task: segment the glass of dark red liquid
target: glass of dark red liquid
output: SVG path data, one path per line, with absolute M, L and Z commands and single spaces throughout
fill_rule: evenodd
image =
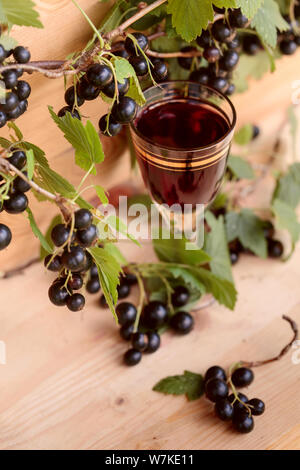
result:
M 146 186 L 154 202 L 158 204 L 171 206 L 176 204 L 182 207 L 188 204 L 196 209 L 197 204 L 207 207 L 214 199 L 220 187 L 226 168 L 227 160 L 236 122 L 236 114 L 233 104 L 226 96 L 214 89 L 197 83 L 186 81 L 172 81 L 151 87 L 144 92 L 146 102 L 144 106 L 139 108 L 136 118 L 131 126 L 131 132 L 141 173 Z

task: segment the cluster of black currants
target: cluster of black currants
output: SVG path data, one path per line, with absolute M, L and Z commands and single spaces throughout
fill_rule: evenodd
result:
M 212 24 L 211 28 L 203 31 L 196 41 L 198 45 L 202 50 L 205 61 L 205 65 L 201 66 L 201 61 L 198 67 L 190 73 L 190 80 L 204 85 L 208 85 L 227 95 L 232 95 L 235 90 L 235 86 L 231 81 L 233 72 L 239 61 L 239 54 L 241 50 L 241 41 L 236 32 L 236 28 L 242 28 L 246 26 L 248 20 L 239 9 L 229 10 L 228 19 L 218 19 Z M 195 62 L 193 57 L 182 57 L 177 60 L 183 69 L 191 70 Z M 182 49 L 182 52 L 196 52 L 196 47 L 188 46 Z
M 241 393 L 237 393 L 235 389 L 249 386 L 254 381 L 254 375 L 251 369 L 244 367 L 240 367 L 234 370 L 229 381 L 223 368 L 217 366 L 213 366 L 207 370 L 204 379 L 205 392 L 206 396 L 211 402 L 215 403 L 214 407 L 216 415 L 223 421 L 232 421 L 233 428 L 240 433 L 248 433 L 252 431 L 254 427 L 254 421 L 253 416 L 258 416 L 263 414 L 265 410 L 265 405 L 263 401 L 257 398 L 249 400 L 247 396 Z M 229 389 L 228 382 L 233 384 L 234 388 L 234 393 L 229 394 Z
M 273 225 L 270 221 L 265 221 L 263 231 L 264 229 L 264 235 L 267 241 L 268 255 L 269 258 L 277 259 L 282 257 L 284 252 L 284 247 L 281 241 L 274 238 L 275 234 L 275 229 Z M 229 243 L 229 247 L 230 257 L 232 265 L 236 264 L 239 260 L 241 253 L 252 254 L 254 253 L 243 247 L 239 240 L 235 240 Z
M 54 226 L 51 232 L 51 237 L 54 244 L 61 252 L 54 255 L 49 254 L 45 259 L 44 263 L 48 270 L 55 272 L 60 272 L 59 276 L 50 287 L 48 293 L 50 301 L 57 306 L 67 306 L 70 310 L 75 312 L 83 309 L 85 304 L 85 297 L 79 292 L 73 293 L 73 291 L 78 291 L 83 287 L 85 274 L 92 269 L 95 270 L 96 267 L 90 254 L 86 249 L 94 244 L 97 239 L 97 229 L 93 222 L 93 214 L 87 209 L 80 209 L 74 213 L 74 230 L 71 232 L 71 225 L 61 223 Z
M 156 351 L 160 345 L 160 339 L 159 330 L 170 327 L 175 333 L 183 335 L 191 332 L 194 326 L 194 320 L 190 313 L 181 310 L 172 315 L 165 303 L 158 301 L 151 301 L 144 306 L 139 323 L 139 330 L 134 333 L 134 325 L 137 314 L 137 309 L 132 303 L 126 302 L 119 303 L 116 309 L 120 326 L 120 334 L 123 339 L 131 342 L 131 348 L 125 353 L 124 358 L 125 364 L 132 366 L 137 364 L 141 361 L 143 352 L 152 353 Z M 172 305 L 177 309 L 184 307 L 188 303 L 190 296 L 188 289 L 183 286 L 179 286 L 174 289 L 172 296 Z M 128 283 L 126 276 L 123 282 Z M 132 277 L 131 286 L 134 281 Z M 121 281 L 121 289 L 123 284 Z
M 29 191 L 31 187 L 29 183 L 20 176 L 16 176 L 10 185 L 8 191 L 5 191 L 5 198 L 3 192 L 0 196 L 3 196 L 2 202 L 0 198 L 0 212 L 4 211 L 10 214 L 18 214 L 24 212 L 28 206 L 28 199 L 25 193 Z M 11 156 L 8 159 L 9 163 L 19 170 L 23 170 L 26 164 L 26 154 L 20 150 L 14 149 Z M 5 249 L 10 243 L 12 239 L 12 234 L 10 228 L 4 224 L 0 224 L 0 250 Z M 7 182 L 0 176 L 0 190 Z M 25 177 L 27 177 L 27 172 L 23 171 Z
M 28 49 L 22 46 L 18 46 L 15 48 L 8 51 L 0 44 L 0 65 L 15 65 L 15 68 L 6 70 L 0 74 L 0 78 L 6 91 L 4 96 L 0 101 L 0 128 L 4 127 L 7 122 L 18 118 L 23 114 L 24 114 L 28 107 L 28 99 L 32 90 L 29 83 L 23 80 L 19 80 L 23 74 L 23 69 L 17 65 L 28 63 L 31 57 Z M 13 56 L 14 62 L 6 61 L 11 56 Z
M 118 94 L 118 97 L 109 113 L 101 117 L 99 121 L 99 127 L 102 134 L 109 137 L 115 136 L 121 131 L 123 124 L 128 124 L 134 120 L 137 110 L 137 105 L 135 101 L 126 95 L 129 90 L 130 83 L 128 77 L 121 82 L 116 82 L 113 71 L 113 65 L 110 66 L 104 63 L 96 63 L 89 66 L 85 75 L 81 78 L 76 87 L 73 86 L 67 89 L 65 95 L 66 106 L 59 111 L 58 116 L 62 117 L 69 111 L 73 117 L 80 119 L 78 108 L 86 101 L 96 100 L 101 93 L 112 100 Z M 148 40 L 146 36 L 140 33 L 134 33 L 133 35 L 139 46 L 138 49 L 130 37 L 127 37 L 125 41 L 120 41 L 114 45 L 114 55 L 128 59 L 135 71 L 138 77 L 144 77 L 149 73 L 148 63 L 141 51 L 146 51 L 148 47 Z M 157 81 L 161 81 L 165 79 L 168 71 L 165 63 L 155 59 L 151 72 L 153 77 Z
M 300 35 L 294 31 L 294 26 L 289 16 L 286 16 L 285 19 L 289 25 L 289 29 L 283 33 L 279 33 L 278 35 L 279 47 L 282 54 L 287 55 L 291 55 L 295 53 L 297 49 L 300 45 Z M 300 9 L 298 4 L 295 8 L 295 14 L 296 18 L 300 19 Z M 297 27 L 299 30 L 299 21 L 297 20 Z

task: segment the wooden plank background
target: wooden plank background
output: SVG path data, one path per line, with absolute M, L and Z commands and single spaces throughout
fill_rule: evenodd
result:
M 213 364 L 226 366 L 241 359 L 262 359 L 276 354 L 292 335 L 288 327 L 279 317 L 287 313 L 300 323 L 299 265 L 300 247 L 289 262 L 267 261 L 245 256 L 233 270 L 240 296 L 234 313 L 216 305 L 198 314 L 195 329 L 189 336 L 179 338 L 170 333 L 164 334 L 161 348 L 155 355 L 145 357 L 137 367 L 127 368 L 122 365 L 122 356 L 127 346 L 120 339 L 111 314 L 98 306 L 98 296 L 89 298 L 83 315 L 54 307 L 48 302 L 47 291 L 53 276 L 35 264 L 22 275 L 1 281 L 0 340 L 5 342 L 7 351 L 7 365 L 0 365 L 0 449 L 300 449 L 300 410 L 299 403 L 300 365 L 292 364 L 292 351 L 281 361 L 256 370 L 256 379 L 247 392 L 250 397 L 259 397 L 266 401 L 267 409 L 265 415 L 255 418 L 255 432 L 245 436 L 233 433 L 230 427 L 214 418 L 211 404 L 204 399 L 189 404 L 183 397 L 167 397 L 151 391 L 154 384 L 164 376 L 181 373 L 185 368 L 200 373 Z M 299 54 L 291 58 L 282 59 L 276 73 L 265 77 L 263 81 L 252 83 L 250 90 L 234 99 L 239 115 L 239 124 L 254 122 L 263 127 L 262 137 L 251 147 L 254 158 L 260 161 L 267 157 L 277 136 L 279 126 L 291 101 L 292 81 L 300 79 Z M 32 49 L 34 59 L 61 58 L 71 51 L 80 48 L 89 37 L 89 28 L 69 0 L 37 1 L 47 31 L 16 29 L 15 35 Z M 80 178 L 80 171 L 72 167 L 72 152 L 49 120 L 46 105 L 50 103 L 58 110 L 63 101 L 62 82 L 32 75 L 33 94 L 29 111 L 19 123 L 26 137 L 46 149 L 54 167 L 71 173 L 75 184 Z M 0 270 L 17 264 L 35 255 L 38 244 L 33 245 L 26 228 L 16 221 L 13 230 L 23 253 L 15 246 L 1 254 Z M 107 187 L 123 180 L 129 175 L 128 155 L 124 155 L 116 161 L 114 150 L 99 174 L 99 182 Z M 142 250 L 126 243 L 123 248 L 130 260 L 149 261 L 153 255 L 147 243 Z M 107 4 L 100 5 L 96 0 L 82 0 L 81 4 L 93 19 L 100 19 Z M 40 209 L 39 221 L 43 227 L 50 215 L 48 205 Z M 103 111 L 92 103 L 88 111 L 95 123 Z M 290 142 L 286 136 L 282 149 L 290 155 Z M 134 289 L 132 300 L 138 295 Z M 265 192 L 262 184 L 261 195 Z

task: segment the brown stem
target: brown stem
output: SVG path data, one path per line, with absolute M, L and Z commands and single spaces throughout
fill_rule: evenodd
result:
M 240 361 L 239 363 L 240 367 L 248 367 L 250 368 L 262 366 L 279 360 L 285 355 L 286 355 L 293 345 L 293 344 L 298 338 L 298 326 L 295 321 L 294 321 L 289 317 L 285 315 L 281 317 L 289 323 L 294 334 L 292 340 L 282 349 L 278 355 L 269 359 L 261 361 L 247 362 L 249 361 Z
M 174 52 L 160 52 L 149 50 L 148 49 L 147 54 L 147 55 L 158 58 L 172 58 L 185 57 L 189 58 L 194 57 L 202 57 L 203 53 L 201 51 L 181 52 L 182 51 Z
M 0 274 L 0 280 L 3 279 L 8 279 L 17 275 L 21 275 L 24 274 L 24 270 L 30 267 L 34 264 L 40 261 L 40 258 L 37 257 L 32 259 L 23 265 L 20 266 L 11 270 L 1 273 Z

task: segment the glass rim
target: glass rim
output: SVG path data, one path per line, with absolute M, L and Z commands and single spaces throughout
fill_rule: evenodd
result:
M 230 134 L 234 130 L 236 123 L 237 119 L 237 115 L 236 110 L 232 102 L 226 95 L 214 88 L 207 85 L 201 84 L 195 81 L 189 80 L 170 80 L 160 84 L 151 86 L 143 91 L 145 92 L 153 90 L 157 88 L 161 88 L 165 85 L 176 83 L 189 84 L 193 84 L 213 92 L 214 93 L 224 99 L 229 105 L 232 111 L 233 118 L 228 130 L 222 137 L 211 144 L 188 149 L 172 147 L 164 145 L 159 145 L 149 138 L 143 135 L 137 128 L 134 123 L 134 121 L 130 123 L 130 127 L 133 132 L 140 138 L 144 141 L 151 145 L 155 145 L 164 150 L 170 150 L 176 152 L 181 152 L 184 150 L 185 153 L 191 153 L 196 151 L 200 151 L 206 149 L 208 150 L 213 148 L 217 145 L 224 141 Z M 146 105 L 138 107 L 142 108 Z

